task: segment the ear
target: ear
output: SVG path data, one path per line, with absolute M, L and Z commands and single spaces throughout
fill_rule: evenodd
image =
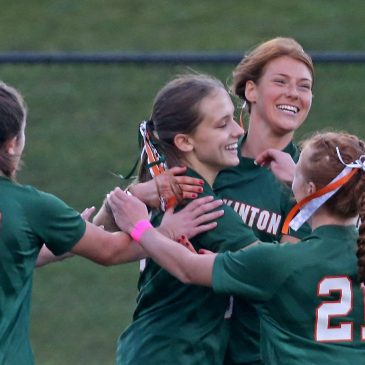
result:
M 184 152 L 188 152 L 192 151 L 194 147 L 191 139 L 188 135 L 184 134 L 176 134 L 174 138 L 174 143 L 175 145 L 180 151 Z
M 307 194 L 309 195 L 315 193 L 317 190 L 316 186 L 311 180 L 308 184 L 307 189 Z
M 256 102 L 257 97 L 256 86 L 256 85 L 252 80 L 248 80 L 246 83 L 245 88 L 245 94 L 246 100 L 252 103 Z
M 17 137 L 15 136 L 7 142 L 5 144 L 5 148 L 6 152 L 10 155 L 15 155 L 15 149 L 17 145 Z

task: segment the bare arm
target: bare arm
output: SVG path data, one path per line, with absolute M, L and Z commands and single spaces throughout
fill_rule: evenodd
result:
M 156 229 L 150 228 L 142 235 L 141 244 L 148 254 L 151 257 L 159 264 L 184 283 L 205 285 L 206 286 L 211 286 L 213 266 L 216 255 L 198 255 L 193 253 L 183 246 L 171 240 L 160 233 Z M 142 219 L 148 219 L 148 213 L 145 205 L 135 197 L 129 196 L 118 187 L 108 196 L 108 201 L 113 211 L 114 216 L 117 223 L 123 230 L 130 233 L 137 222 Z
M 110 233 L 91 223 L 86 222 L 86 229 L 84 235 L 76 245 L 71 250 L 72 253 L 84 257 L 102 265 L 106 266 L 135 261 L 145 257 L 145 252 L 141 246 L 134 243 L 130 236 L 124 232 L 120 232 Z
M 39 268 L 51 263 L 58 262 L 63 260 L 67 258 L 73 257 L 72 253 L 68 252 L 62 255 L 57 256 L 55 255 L 43 244 L 37 258 L 36 263 L 36 267 Z

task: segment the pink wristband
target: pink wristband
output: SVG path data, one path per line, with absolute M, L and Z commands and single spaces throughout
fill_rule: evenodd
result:
M 141 238 L 141 237 L 145 231 L 153 227 L 149 220 L 144 219 L 137 222 L 134 227 L 130 234 L 130 235 L 133 239 L 134 240 L 139 243 Z

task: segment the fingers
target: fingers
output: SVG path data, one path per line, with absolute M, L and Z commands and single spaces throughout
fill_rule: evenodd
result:
M 204 185 L 204 181 L 203 180 L 187 176 L 175 176 L 176 181 L 181 185 L 187 185 L 187 188 L 189 188 L 189 186 L 196 186 L 198 187 Z
M 198 235 L 207 231 L 209 231 L 217 227 L 217 222 L 211 222 L 206 224 L 198 226 L 194 231 L 194 237 Z
M 196 217 L 214 210 L 223 205 L 223 201 L 220 199 L 208 201 L 204 201 L 200 200 L 205 198 L 206 197 L 199 199 L 198 199 L 191 203 L 189 204 L 194 204 L 192 211 L 195 215 Z
M 200 198 L 193 201 L 188 204 L 187 205 L 184 209 L 184 210 L 191 211 L 191 212 L 196 210 L 199 209 L 200 206 L 205 205 L 213 201 L 214 197 L 212 196 L 207 196 Z M 220 201 L 218 200 L 217 200 L 215 201 Z
M 90 207 L 85 209 L 84 210 L 81 214 L 80 214 L 83 219 L 87 221 L 90 221 L 91 216 L 92 216 L 95 211 L 95 207 Z
M 117 187 L 113 190 L 108 194 L 107 193 L 107 197 L 106 201 L 112 209 L 119 205 L 120 204 L 122 204 L 124 200 L 128 199 L 128 195 L 122 190 L 118 187 Z
M 215 253 L 211 251 L 206 249 L 199 249 L 198 254 L 212 254 Z
M 179 183 L 180 188 L 183 192 L 192 193 L 199 193 L 203 192 L 203 189 L 201 185 L 196 185 L 185 183 Z
M 256 156 L 255 163 L 261 166 L 265 166 L 270 164 L 275 157 L 275 150 L 273 149 L 268 149 L 258 154 L 260 155 Z
M 177 167 L 173 167 L 168 170 L 171 174 L 177 176 L 175 175 L 180 175 L 185 173 L 187 169 L 186 167 L 182 166 L 175 166 Z
M 210 213 L 206 213 L 201 215 L 195 219 L 197 225 L 201 225 L 204 223 L 211 222 L 219 218 L 224 215 L 224 210 L 217 210 L 219 211 L 214 211 Z
M 176 241 L 185 247 L 190 251 L 194 253 L 198 253 L 197 252 L 192 244 L 185 235 L 183 235 Z

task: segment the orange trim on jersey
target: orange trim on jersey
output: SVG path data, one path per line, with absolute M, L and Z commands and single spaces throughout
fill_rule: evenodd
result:
M 338 180 L 309 195 L 296 204 L 290 211 L 287 216 L 284 222 L 282 229 L 282 234 L 288 234 L 289 228 L 289 224 L 300 209 L 301 208 L 310 201 L 323 195 L 340 187 L 349 181 L 360 169 L 352 169 L 352 171 Z

